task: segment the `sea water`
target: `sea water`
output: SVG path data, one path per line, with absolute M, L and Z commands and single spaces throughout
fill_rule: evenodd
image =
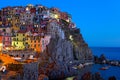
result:
M 93 55 L 100 56 L 102 54 L 104 54 L 105 55 L 107 59 L 114 60 L 119 60 L 120 62 L 120 47 L 91 47 L 91 49 L 93 53 Z M 114 76 L 118 79 L 116 80 L 120 80 L 120 67 L 116 66 L 112 66 L 107 70 L 100 70 L 101 67 L 106 66 L 106 65 L 95 64 L 95 66 L 94 64 L 91 70 L 92 73 L 99 72 L 100 72 L 101 76 L 106 80 L 109 80 L 107 79 L 111 76 Z
M 107 59 L 114 60 L 120 60 L 120 47 L 91 47 L 91 49 L 93 53 L 93 55 L 100 56 L 102 54 L 104 54 L 105 55 Z

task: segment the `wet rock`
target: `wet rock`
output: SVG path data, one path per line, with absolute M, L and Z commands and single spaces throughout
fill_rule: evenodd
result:
M 94 56 L 94 62 L 98 64 L 106 64 L 114 66 L 120 66 L 120 61 L 118 60 L 110 60 L 106 59 L 106 58 L 103 53 L 100 57 L 96 56 Z
M 106 64 L 108 62 L 104 54 L 101 54 L 100 57 L 96 56 L 94 56 L 94 61 L 95 63 Z
M 106 62 L 106 58 L 104 54 L 101 54 L 100 59 L 100 61 L 104 63 L 105 60 Z
M 103 79 L 100 74 L 101 73 L 97 72 L 94 74 L 94 79 L 91 80 L 103 80 Z

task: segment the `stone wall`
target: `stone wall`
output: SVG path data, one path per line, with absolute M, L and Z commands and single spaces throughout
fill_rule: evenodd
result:
M 36 61 L 35 63 L 31 63 L 23 65 L 23 80 L 38 80 L 38 63 Z

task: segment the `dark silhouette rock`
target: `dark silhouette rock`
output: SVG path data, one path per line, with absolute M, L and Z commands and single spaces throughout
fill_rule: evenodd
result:
M 115 76 L 111 76 L 111 78 L 110 76 L 108 80 L 117 80 Z
M 98 72 L 94 74 L 90 73 L 92 72 L 88 72 L 86 73 L 82 76 L 80 80 L 104 80 L 101 76 L 99 72 Z
M 41 74 L 40 76 L 39 74 L 38 80 L 49 80 L 48 76 L 47 76 L 43 74 Z
M 92 80 L 91 77 L 92 79 L 91 74 L 92 73 L 88 72 L 84 74 L 81 78 L 81 80 Z
M 102 54 L 101 53 L 100 58 L 101 63 L 102 61 L 106 60 L 106 58 L 104 54 Z

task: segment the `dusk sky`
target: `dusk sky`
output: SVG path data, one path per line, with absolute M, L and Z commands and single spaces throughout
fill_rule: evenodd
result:
M 70 13 L 72 16 L 72 21 L 76 23 L 77 27 L 79 27 L 83 36 L 85 40 L 89 45 L 89 46 L 93 46 L 114 47 L 120 47 L 120 0 L 0 0 L 0 8 L 8 6 L 16 6 L 14 5 L 20 6 L 24 6 L 30 3 L 33 4 L 41 4 L 48 7 L 56 7 L 63 11 Z

